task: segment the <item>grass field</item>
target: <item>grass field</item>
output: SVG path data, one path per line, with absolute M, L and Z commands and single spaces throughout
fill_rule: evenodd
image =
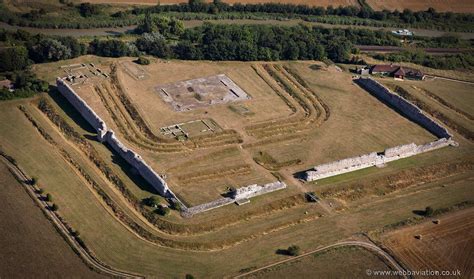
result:
M 375 10 L 395 10 L 402 11 L 405 9 L 409 9 L 413 11 L 425 11 L 430 7 L 434 8 L 437 12 L 446 12 L 469 13 L 474 13 L 474 5 L 472 1 L 466 0 L 454 0 L 450 1 L 430 0 L 424 0 L 406 1 L 384 0 L 367 0 L 366 2 Z
M 461 275 L 456 278 L 471 278 L 474 274 L 474 264 L 471 260 L 474 252 L 474 237 L 473 233 L 474 227 L 474 209 L 470 209 L 462 210 L 439 218 L 439 224 L 434 224 L 432 220 L 428 220 L 422 224 L 394 231 L 387 234 L 382 237 L 383 243 L 400 259 L 412 270 L 460 271 Z M 416 235 L 421 235 L 421 239 L 415 239 Z
M 366 270 L 392 270 L 389 266 L 375 254 L 363 248 L 355 247 L 342 247 L 314 254 L 255 273 L 245 278 L 367 278 Z
M 37 206 L 11 173 L 5 164 L 0 162 L 0 194 L 3 200 L 0 216 L 0 259 L 0 277 L 7 278 L 26 276 L 38 278 L 57 278 L 68 274 L 76 277 L 101 278 L 103 277 L 88 268 L 61 237 Z

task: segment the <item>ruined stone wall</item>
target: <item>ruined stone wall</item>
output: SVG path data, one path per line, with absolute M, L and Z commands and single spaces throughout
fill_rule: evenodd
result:
M 439 138 L 446 138 L 448 139 L 452 137 L 448 130 L 438 123 L 438 122 L 427 115 L 420 109 L 416 106 L 397 94 L 392 93 L 390 90 L 378 82 L 370 78 L 360 78 L 354 81 L 370 93 L 385 103 L 393 107 L 402 113 L 408 118 L 413 121 L 417 123 L 426 129 Z
M 171 197 L 175 198 L 174 194 L 171 192 L 166 183 L 141 157 L 140 155 L 129 149 L 119 141 L 112 130 L 109 130 L 105 136 L 105 140 L 109 146 L 121 156 L 128 163 L 136 169 L 141 176 L 159 192 L 161 196 L 167 197 Z
M 60 78 L 57 78 L 57 86 L 59 91 L 69 102 L 81 115 L 97 132 L 98 139 L 102 142 L 104 138 L 107 131 L 107 127 L 104 122 L 89 106 L 67 83 L 67 82 Z
M 237 189 L 235 195 L 232 197 L 227 197 L 218 199 L 211 202 L 202 204 L 186 209 L 183 213 L 184 216 L 189 217 L 193 215 L 227 205 L 242 199 L 247 199 L 282 189 L 286 188 L 288 186 L 283 182 L 278 181 L 262 185 L 253 184 L 248 186 L 242 187 Z
M 388 148 L 380 155 L 375 152 L 359 156 L 319 165 L 306 172 L 304 177 L 306 181 L 311 181 L 333 176 L 365 168 L 384 164 L 393 161 L 444 147 L 451 145 L 456 146 L 456 142 L 452 140 L 452 136 L 447 129 L 438 123 L 438 122 L 427 115 L 419 108 L 402 97 L 393 93 L 375 80 L 368 78 L 358 78 L 355 82 L 385 103 L 393 107 L 411 120 L 417 123 L 438 137 L 438 140 L 422 145 L 417 145 L 414 143 Z

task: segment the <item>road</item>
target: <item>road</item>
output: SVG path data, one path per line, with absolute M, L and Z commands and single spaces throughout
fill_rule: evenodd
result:
M 365 45 L 356 45 L 357 48 L 362 52 L 371 52 L 390 53 L 399 52 L 407 49 L 408 48 L 393 46 L 387 46 Z M 429 54 L 436 55 L 454 54 L 461 53 L 465 53 L 470 51 L 469 49 L 457 48 L 423 48 L 422 50 Z
M 374 244 L 369 242 L 359 241 L 343 241 L 323 247 L 317 249 L 303 254 L 298 256 L 289 258 L 251 271 L 246 273 L 244 273 L 234 277 L 235 278 L 241 278 L 265 269 L 298 259 L 309 255 L 333 248 L 347 246 L 356 246 L 365 248 L 373 251 L 377 253 L 389 262 L 398 272 L 402 273 L 404 270 L 394 258 L 386 252 Z M 405 278 L 409 277 L 403 276 Z
M 41 199 L 41 195 L 36 192 L 33 186 L 27 183 L 31 180 L 24 171 L 17 166 L 13 164 L 5 157 L 1 154 L 0 158 L 12 171 L 25 188 L 30 196 L 39 206 L 49 219 L 62 235 L 73 249 L 81 258 L 89 266 L 100 273 L 113 277 L 126 278 L 144 278 L 138 275 L 113 269 L 104 265 L 88 253 L 76 240 L 71 234 L 63 222 L 57 214 L 49 209 L 49 206 L 45 200 Z

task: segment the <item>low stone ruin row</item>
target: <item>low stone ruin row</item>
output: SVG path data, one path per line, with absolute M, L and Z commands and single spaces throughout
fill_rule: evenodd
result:
M 448 146 L 457 146 L 448 130 L 431 117 L 427 115 L 418 107 L 397 94 L 393 93 L 386 87 L 371 78 L 360 78 L 354 81 L 364 89 L 386 104 L 392 107 L 409 119 L 418 124 L 439 138 L 438 140 L 422 145 L 417 145 L 414 143 L 388 148 L 380 154 L 375 152 L 324 164 L 316 166 L 311 170 L 307 171 L 304 176 L 305 181 L 312 181 L 362 169 L 374 166 L 381 166 L 388 162 L 393 161 Z

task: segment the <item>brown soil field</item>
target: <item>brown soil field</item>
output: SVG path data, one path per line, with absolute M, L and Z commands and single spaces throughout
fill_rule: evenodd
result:
M 243 278 L 334 278 L 369 278 L 366 272 L 367 269 L 374 270 L 387 271 L 392 269 L 385 262 L 372 252 L 360 247 L 342 247 L 314 254 L 255 273 Z M 399 278 L 395 276 L 394 278 Z
M 367 0 L 367 3 L 375 10 L 381 10 L 385 9 L 402 11 L 405 9 L 410 9 L 413 11 L 424 11 L 431 7 L 440 12 L 474 13 L 474 3 L 469 0 L 427 0 L 423 1 L 419 0 L 411 1 L 381 0 Z
M 414 142 L 419 144 L 435 139 L 428 132 L 398 114 L 352 83 L 350 75 L 314 62 L 272 64 L 231 62 L 197 62 L 156 60 L 152 65 L 144 67 L 134 65 L 122 58 L 119 63 L 114 62 L 115 74 L 112 80 L 94 79 L 75 85 L 76 90 L 108 124 L 113 130 L 117 132 L 157 170 L 165 174 L 172 189 L 186 202 L 193 205 L 219 198 L 229 186 L 244 186 L 255 183 L 265 183 L 277 180 L 271 171 L 280 171 L 289 184 L 301 184 L 292 178 L 293 173 L 306 169 L 318 164 L 375 151 L 381 151 L 387 147 Z M 155 88 L 158 85 L 224 73 L 247 93 L 252 99 L 221 105 L 215 105 L 184 112 L 177 112 L 165 102 Z M 159 143 L 166 140 L 160 139 L 160 128 L 199 119 L 212 119 L 224 130 L 182 143 L 177 142 Z M 104 70 L 110 73 L 112 60 L 89 58 Z M 39 65 L 39 72 L 48 73 L 47 79 L 51 81 L 53 75 L 65 75 L 58 68 L 46 70 Z M 125 105 L 119 100 L 122 95 L 138 111 L 132 118 Z M 243 114 L 234 108 L 238 105 L 250 113 Z M 338 139 L 350 139 L 350 144 L 341 145 Z M 136 72 L 145 72 L 144 78 L 137 80 Z M 142 128 L 149 129 L 148 136 L 143 134 Z M 258 154 L 265 154 L 264 159 L 256 159 Z M 307 82 L 303 85 L 294 76 Z M 318 64 L 321 70 L 312 70 Z M 320 103 L 327 105 L 326 110 Z M 137 124 L 137 119 L 144 121 Z M 182 148 L 185 152 L 178 152 Z
M 19 278 L 23 277 L 46 278 L 60 278 L 64 277 L 87 278 L 101 278 L 105 277 L 89 269 L 73 251 L 70 246 L 66 243 L 30 197 L 9 171 L 6 165 L 1 161 L 0 166 L 0 195 L 2 199 L 2 210 L 0 210 L 0 278 Z
M 472 260 L 474 256 L 474 209 L 470 208 L 446 215 L 439 218 L 431 218 L 422 224 L 397 230 L 386 234 L 383 238 L 383 242 L 386 247 L 411 270 L 416 271 L 427 270 L 440 271 L 454 271 L 459 270 L 462 274 L 453 278 L 471 278 L 474 274 L 474 264 Z M 436 219 L 440 221 L 438 225 L 432 221 Z M 421 239 L 415 239 L 416 235 L 421 235 Z
M 333 7 L 344 6 L 348 6 L 352 5 L 354 6 L 358 6 L 358 2 L 355 0 L 337 0 L 333 1 L 327 0 L 224 0 L 223 2 L 231 4 L 237 3 L 241 3 L 245 4 L 247 3 L 251 4 L 268 3 L 280 3 L 303 4 L 313 6 L 317 6 L 326 7 L 332 5 Z M 152 5 L 156 5 L 157 1 L 153 0 L 140 0 L 136 1 L 124 0 L 88 0 L 86 1 L 77 1 L 79 2 L 102 3 L 119 4 L 123 4 Z M 187 3 L 187 0 L 160 0 L 159 2 L 162 4 L 172 4 Z M 213 2 L 211 1 L 205 1 L 208 2 Z

